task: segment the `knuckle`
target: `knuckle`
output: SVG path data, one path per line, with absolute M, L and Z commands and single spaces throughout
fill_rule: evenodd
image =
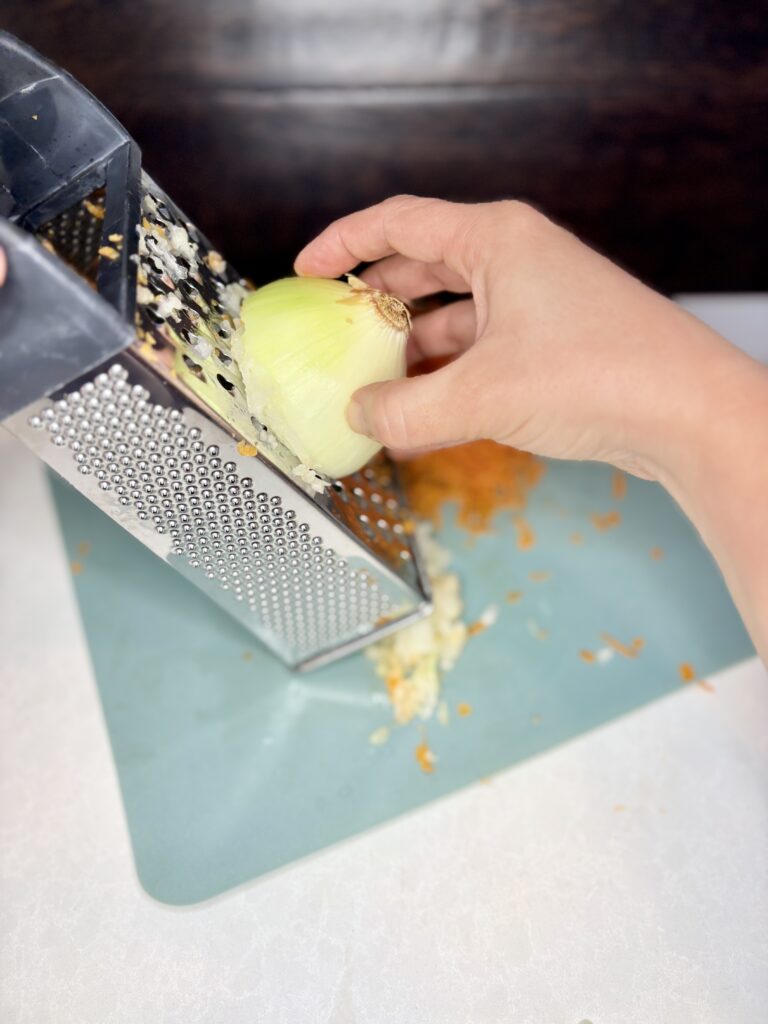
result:
M 385 200 L 383 205 L 392 211 L 396 211 L 413 206 L 413 205 L 424 201 L 421 198 L 411 194 L 404 193 L 394 195 Z
M 509 222 L 513 231 L 517 234 L 537 234 L 547 222 L 546 217 L 532 205 L 520 200 L 513 199 L 504 201 L 500 204 L 504 216 Z

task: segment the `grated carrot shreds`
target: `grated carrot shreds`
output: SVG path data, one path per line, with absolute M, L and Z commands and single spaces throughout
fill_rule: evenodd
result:
M 467 717 L 472 714 L 473 708 L 469 703 L 463 702 L 457 705 L 457 714 L 461 717 Z
M 619 501 L 623 500 L 626 495 L 627 489 L 627 479 L 625 474 L 619 470 L 615 470 L 612 477 L 612 483 L 611 487 L 614 500 Z
M 506 602 L 513 604 L 519 603 L 523 596 L 523 590 L 514 590 L 512 591 L 508 591 L 506 595 Z
M 259 454 L 257 447 L 244 440 L 238 442 L 236 449 L 239 455 L 245 457 L 254 457 Z
M 700 678 L 691 663 L 683 662 L 678 666 L 678 673 L 681 680 L 684 684 L 695 682 L 698 686 L 706 691 L 711 693 L 715 692 L 714 686 L 707 680 Z
M 517 535 L 517 548 L 522 551 L 529 550 L 535 546 L 535 533 L 527 520 L 522 517 L 516 517 L 514 523 Z
M 80 557 L 85 558 L 90 554 L 91 548 L 91 544 L 86 541 L 80 541 L 77 546 L 77 553 Z
M 82 574 L 83 570 L 83 564 L 79 561 L 72 561 L 70 564 L 71 571 L 73 575 L 78 575 Z
M 471 623 L 467 628 L 467 633 L 469 637 L 474 637 L 481 634 L 486 631 L 488 627 L 484 622 L 478 620 Z
M 658 547 L 653 547 L 650 551 L 650 555 L 651 559 L 656 560 L 660 560 L 664 557 L 664 552 L 662 548 Z
M 403 684 L 403 678 L 400 674 L 394 673 L 387 676 L 385 680 L 385 685 L 387 689 L 390 699 L 395 699 L 398 689 Z
M 621 514 L 615 510 L 604 514 L 593 513 L 590 517 L 592 523 L 597 530 L 601 532 L 605 532 L 617 526 L 621 523 Z
M 570 536 L 570 542 L 575 545 L 579 545 L 583 544 L 583 535 L 579 532 L 573 532 Z
M 426 738 L 418 744 L 414 755 L 419 766 L 423 772 L 428 774 L 434 772 L 435 756 L 429 747 Z
M 529 491 L 539 483 L 545 467 L 535 456 L 489 441 L 478 441 L 471 443 L 424 454 L 400 464 L 400 474 L 410 507 L 417 519 L 427 519 L 440 526 L 443 506 L 450 501 L 458 505 L 457 524 L 473 533 L 486 533 L 491 531 L 494 514 L 501 509 L 523 510 Z
M 644 645 L 644 639 L 641 637 L 635 637 L 629 645 L 625 644 L 610 634 L 604 633 L 601 636 L 601 640 L 612 649 L 623 656 L 629 658 L 636 658 Z
M 596 660 L 595 654 L 589 650 L 584 649 L 580 651 L 579 656 L 581 660 L 587 663 L 594 663 Z
M 552 572 L 544 570 L 539 570 L 537 571 L 532 571 L 528 573 L 529 579 L 533 582 L 546 582 L 552 578 Z

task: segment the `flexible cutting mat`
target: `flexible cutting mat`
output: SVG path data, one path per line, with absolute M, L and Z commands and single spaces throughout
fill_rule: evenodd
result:
M 444 681 L 451 716 L 447 726 L 429 721 L 425 735 L 438 760 L 432 775 L 421 772 L 413 754 L 422 736 L 419 725 L 397 728 L 383 747 L 370 745 L 368 735 L 392 717 L 370 666 L 361 654 L 304 678 L 291 675 L 220 610 L 69 487 L 54 481 L 53 489 L 118 772 L 138 873 L 147 891 L 161 901 L 181 905 L 203 900 L 523 760 L 681 686 L 678 666 L 688 661 L 702 677 L 751 654 L 753 650 L 710 556 L 670 499 L 657 486 L 631 479 L 623 502 L 612 500 L 611 471 L 599 465 L 550 464 L 525 513 L 538 538 L 532 550 L 519 551 L 509 513 L 497 516 L 495 534 L 472 543 L 449 520 L 439 538 L 454 551 L 471 620 L 492 602 L 500 607 L 497 625 L 471 640 L 457 668 Z M 626 644 L 641 636 L 645 643 L 637 658 L 616 655 L 604 664 L 584 662 L 579 652 L 605 650 L 605 632 Z M 590 516 L 620 510 L 621 524 L 598 530 Z M 508 591 L 524 591 L 518 604 L 506 601 Z M 455 713 L 459 701 L 472 707 L 465 718 Z M 702 686 L 701 699 L 718 699 Z

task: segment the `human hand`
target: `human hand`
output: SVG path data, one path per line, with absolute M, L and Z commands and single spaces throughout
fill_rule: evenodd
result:
M 337 277 L 363 261 L 379 261 L 362 275 L 368 283 L 408 300 L 445 290 L 472 296 L 416 318 L 410 348 L 412 358 L 458 355 L 453 363 L 422 377 L 373 385 L 358 393 L 349 413 L 353 427 L 402 452 L 486 437 L 546 456 L 607 461 L 644 476 L 659 477 L 687 454 L 692 436 L 699 442 L 701 416 L 711 419 L 711 395 L 726 376 L 743 369 L 744 357 L 721 337 L 528 206 L 514 201 L 469 206 L 403 195 L 335 222 L 304 249 L 295 262 L 298 273 Z
M 336 277 L 362 262 L 378 261 L 362 275 L 369 283 L 408 300 L 445 290 L 470 296 L 414 319 L 411 358 L 457 356 L 440 370 L 419 377 L 371 385 L 356 394 L 348 414 L 352 425 L 390 448 L 406 452 L 486 437 L 549 457 L 607 461 L 636 474 L 661 481 L 691 517 L 720 564 L 759 650 L 768 658 L 768 551 L 764 535 L 768 496 L 768 371 L 679 307 L 653 291 L 528 206 L 514 201 L 471 206 L 402 195 L 334 222 L 301 252 L 295 263 L 297 273 Z

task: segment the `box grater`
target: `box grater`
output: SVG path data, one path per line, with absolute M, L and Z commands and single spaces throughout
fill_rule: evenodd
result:
M 0 294 L 0 422 L 66 480 L 153 551 L 209 595 L 290 666 L 303 670 L 325 663 L 429 613 L 428 594 L 392 464 L 383 455 L 358 474 L 323 487 L 247 412 L 242 379 L 231 357 L 229 344 L 246 283 L 142 169 L 139 147 L 109 113 L 78 83 L 9 35 L 0 33 L 0 243 L 7 255 L 8 275 Z

